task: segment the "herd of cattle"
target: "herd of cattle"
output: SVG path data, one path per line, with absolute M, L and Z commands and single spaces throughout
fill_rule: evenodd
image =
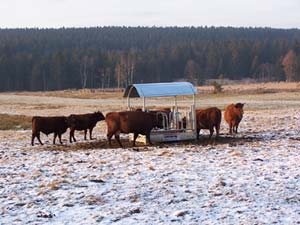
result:
M 163 122 L 162 113 L 171 113 L 170 108 L 163 109 L 154 111 L 144 112 L 140 110 L 133 111 L 113 112 L 108 113 L 105 118 L 101 112 L 97 112 L 85 114 L 72 114 L 68 117 L 64 116 L 45 117 L 35 116 L 32 119 L 32 135 L 31 144 L 34 145 L 35 136 L 41 145 L 43 144 L 40 138 L 40 134 L 41 132 L 47 135 L 51 133 L 54 133 L 53 145 L 55 142 L 57 135 L 61 144 L 62 144 L 61 136 L 70 128 L 69 141 L 71 142 L 76 140 L 74 135 L 76 130 L 84 130 L 84 139 L 86 140 L 87 130 L 92 141 L 92 132 L 98 121 L 105 120 L 107 125 L 107 136 L 110 147 L 111 145 L 111 139 L 113 135 L 121 147 L 120 136 L 119 138 L 120 133 L 133 133 L 134 135 L 133 146 L 135 146 L 135 141 L 139 134 L 145 135 L 149 143 L 151 144 L 150 135 L 151 130 L 155 128 L 163 128 Z M 221 110 L 215 107 L 205 109 L 200 109 L 196 110 L 197 138 L 199 140 L 199 133 L 201 129 L 208 129 L 210 132 L 209 138 L 211 138 L 216 129 L 216 136 L 219 137 L 220 126 L 222 117 Z M 238 127 L 243 115 L 243 108 L 244 104 L 240 103 L 228 105 L 225 110 L 224 117 L 229 126 L 229 134 L 237 133 Z M 183 118 L 181 127 L 186 128 L 186 118 Z

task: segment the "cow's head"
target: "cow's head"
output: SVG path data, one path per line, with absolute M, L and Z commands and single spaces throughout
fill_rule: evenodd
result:
M 242 119 L 243 115 L 244 111 L 243 112 L 243 107 L 245 103 L 237 103 L 233 106 L 235 107 L 235 111 Z
M 162 128 L 167 127 L 167 126 L 169 120 L 168 119 L 168 115 L 166 113 L 162 112 L 156 112 L 155 115 L 156 115 L 155 126 L 158 128 Z
M 66 126 L 69 127 L 71 127 L 72 122 L 69 115 L 68 117 L 64 117 L 64 121 Z
M 243 109 L 243 107 L 245 103 L 236 103 L 235 106 L 235 108 L 238 108 Z
M 103 112 L 98 111 L 96 112 L 94 112 L 94 118 L 98 121 L 105 120 L 105 118 L 103 114 L 101 113 Z

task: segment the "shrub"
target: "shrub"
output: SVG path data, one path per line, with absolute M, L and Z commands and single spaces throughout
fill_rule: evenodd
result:
M 214 90 L 213 88 L 213 93 L 216 94 L 221 93 L 223 90 L 222 85 L 215 81 L 212 83 Z

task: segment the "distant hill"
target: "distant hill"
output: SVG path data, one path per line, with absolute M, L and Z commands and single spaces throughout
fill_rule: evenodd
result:
M 131 83 L 152 82 L 162 82 L 186 79 L 197 85 L 202 84 L 208 79 L 224 78 L 235 79 L 251 78 L 263 81 L 283 81 L 288 77 L 290 81 L 299 79 L 300 62 L 299 57 L 300 29 L 247 28 L 217 27 L 170 27 L 166 28 L 154 27 L 101 27 L 97 28 L 72 28 L 50 29 L 0 29 L 0 91 L 18 91 L 57 90 L 73 88 L 101 88 L 124 87 Z M 292 75 L 287 76 L 290 71 L 294 71 Z M 285 58 L 285 67 L 281 64 Z

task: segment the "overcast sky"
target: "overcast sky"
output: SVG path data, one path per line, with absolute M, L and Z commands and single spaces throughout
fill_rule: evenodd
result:
M 74 27 L 115 26 L 215 26 L 256 27 L 293 28 L 300 28 L 300 0 L 104 0 L 0 0 L 0 28 L 19 28 L 32 27 L 45 28 Z

